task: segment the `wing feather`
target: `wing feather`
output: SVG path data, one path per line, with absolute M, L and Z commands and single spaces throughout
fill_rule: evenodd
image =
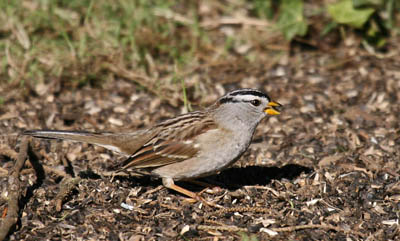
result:
M 161 131 L 157 134 L 138 150 L 134 153 L 121 165 L 123 169 L 133 169 L 157 167 L 183 161 L 196 156 L 200 149 L 196 143 L 196 137 L 201 134 L 209 130 L 217 128 L 217 124 L 210 118 L 201 112 L 196 112 L 195 118 L 191 115 L 188 114 L 177 117 L 180 121 L 173 121 L 169 120 L 156 126 L 160 128 Z

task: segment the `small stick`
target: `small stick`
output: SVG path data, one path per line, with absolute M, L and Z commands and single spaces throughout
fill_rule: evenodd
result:
M 12 228 L 14 227 L 17 222 L 19 218 L 19 202 L 21 194 L 21 187 L 19 178 L 20 172 L 24 164 L 27 157 L 28 146 L 30 138 L 31 137 L 23 136 L 22 141 L 15 165 L 8 179 L 8 207 L 7 214 L 2 223 L 0 227 L 0 240 L 4 240 L 7 236 Z
M 59 212 L 61 211 L 62 207 L 62 202 L 63 202 L 65 197 L 69 195 L 73 188 L 75 188 L 76 184 L 77 186 L 81 180 L 81 178 L 79 177 L 71 178 L 73 177 L 64 177 L 64 178 L 60 184 L 60 190 L 56 197 L 55 196 L 55 201 L 56 211 Z
M 203 230 L 205 231 L 209 230 L 222 231 L 237 232 L 239 231 L 245 232 L 249 231 L 245 228 L 241 228 L 236 226 L 216 226 L 202 225 L 198 225 L 197 228 L 197 230 Z
M 352 230 L 348 230 L 335 226 L 328 224 L 308 224 L 306 225 L 301 225 L 285 227 L 277 228 L 271 228 L 271 230 L 278 232 L 290 232 L 298 230 L 307 229 L 318 229 L 333 230 L 337 232 L 348 234 L 354 234 L 364 238 L 366 237 L 366 235 L 360 232 Z
M 291 232 L 304 229 L 316 229 L 333 230 L 337 232 L 349 234 L 354 234 L 364 238 L 366 237 L 366 235 L 360 232 L 352 230 L 346 230 L 332 225 L 326 224 L 310 224 L 306 225 L 301 225 L 293 226 L 278 228 L 269 228 L 272 230 L 276 232 Z M 220 226 L 198 225 L 196 229 L 201 230 L 207 231 L 208 230 L 224 231 L 235 232 L 240 231 L 245 232 L 249 232 L 246 228 L 242 228 L 235 226 L 230 226 L 226 225 Z

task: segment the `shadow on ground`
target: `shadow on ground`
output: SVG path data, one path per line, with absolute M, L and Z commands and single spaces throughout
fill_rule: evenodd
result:
M 199 181 L 212 186 L 218 186 L 233 191 L 244 186 L 258 185 L 263 186 L 268 185 L 273 180 L 280 180 L 285 179 L 292 180 L 298 177 L 302 173 L 311 173 L 313 169 L 303 166 L 294 164 L 290 164 L 282 167 L 272 167 L 252 166 L 241 168 L 230 168 L 219 173 L 208 177 L 197 179 L 194 181 Z M 156 187 L 162 184 L 160 179 L 156 179 L 148 176 L 138 177 L 131 177 L 119 176 L 114 178 L 124 182 L 129 182 L 133 188 L 133 186 Z M 192 191 L 201 191 L 204 187 L 185 181 L 179 181 L 177 184 Z M 79 174 L 82 178 L 95 179 L 102 178 L 98 175 L 87 171 Z
M 241 168 L 232 168 L 225 170 L 218 174 L 203 178 L 197 179 L 195 181 L 200 181 L 213 186 L 218 186 L 222 188 L 225 188 L 231 191 L 238 189 L 244 186 L 258 185 L 262 186 L 267 185 L 273 180 L 289 179 L 290 180 L 297 178 L 302 172 L 311 173 L 313 169 L 304 166 L 293 164 L 292 164 L 281 167 L 269 167 L 253 166 Z M 119 180 L 131 182 L 133 186 L 148 186 L 155 187 L 161 184 L 161 180 L 148 177 L 118 177 Z M 176 184 L 192 191 L 201 191 L 204 187 L 185 181 L 181 181 Z
M 282 167 L 272 167 L 252 166 L 241 168 L 232 168 L 225 170 L 219 174 L 205 178 L 201 179 L 209 183 L 216 184 L 221 187 L 229 189 L 231 191 L 238 189 L 244 186 L 258 185 L 263 186 L 267 185 L 273 180 L 289 179 L 290 180 L 297 178 L 302 172 L 309 173 L 313 171 L 313 169 L 303 166 L 294 164 L 290 164 Z

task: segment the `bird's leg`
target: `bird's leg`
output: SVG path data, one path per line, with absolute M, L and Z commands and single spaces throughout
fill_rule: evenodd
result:
M 162 181 L 164 186 L 170 189 L 174 190 L 191 198 L 194 199 L 198 200 L 198 198 L 199 198 L 197 194 L 186 189 L 176 185 L 173 180 L 172 178 L 163 178 Z
M 172 178 L 163 178 L 162 181 L 164 186 L 168 188 L 178 192 L 187 196 L 191 198 L 193 200 L 189 200 L 191 201 L 196 200 L 194 201 L 199 201 L 209 206 L 216 206 L 216 205 L 205 200 L 198 194 L 190 191 L 175 184 Z M 203 192 L 202 190 L 201 194 Z

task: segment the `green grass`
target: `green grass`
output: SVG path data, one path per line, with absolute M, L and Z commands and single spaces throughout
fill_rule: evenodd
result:
M 102 62 L 110 62 L 114 64 L 121 64 L 125 68 L 146 70 L 148 64 L 145 56 L 150 55 L 157 65 L 168 65 L 176 63 L 183 68 L 189 62 L 193 60 L 193 54 L 201 43 L 203 34 L 196 25 L 196 19 L 193 15 L 193 24 L 189 25 L 169 20 L 162 16 L 158 16 L 157 12 L 172 12 L 171 8 L 176 5 L 175 1 L 156 0 L 152 1 L 142 0 L 132 1 L 128 0 L 110 1 L 103 0 L 97 1 L 90 0 L 54 1 L 30 1 L 0 1 L 0 16 L 4 24 L 0 31 L 3 41 L 0 41 L 0 53 L 1 63 L 0 82 L 14 82 L 34 84 L 52 79 L 58 79 L 74 81 L 83 81 L 97 76 L 101 79 L 101 68 Z M 195 2 L 187 3 L 183 2 L 179 4 L 189 4 L 188 10 Z
M 77 87 L 102 81 L 110 77 L 109 72 L 104 66 L 111 65 L 143 75 L 171 81 L 177 90 L 181 91 L 181 81 L 173 80 L 183 72 L 202 64 L 225 61 L 230 62 L 236 45 L 251 41 L 246 34 L 234 36 L 225 36 L 219 29 L 206 29 L 200 25 L 202 20 L 199 1 L 150 0 L 120 0 L 116 1 L 98 0 L 71 0 L 67 1 L 31 0 L 20 1 L 0 0 L 0 19 L 3 23 L 0 27 L 0 84 L 8 83 L 33 86 L 40 82 L 63 81 Z M 217 21 L 220 17 L 232 15 L 250 3 L 244 1 L 240 1 L 232 5 L 210 2 L 210 12 Z M 161 86 L 157 79 L 153 85 Z M 187 99 L 185 89 L 182 98 Z M 264 11 L 266 6 L 262 5 L 260 11 Z M 234 28 L 240 30 L 240 24 Z M 257 61 L 256 57 L 251 60 Z
M 174 89 L 182 93 L 182 99 L 188 100 L 186 85 L 182 92 L 182 81 L 190 70 L 222 63 L 233 64 L 237 61 L 245 60 L 250 64 L 268 61 L 276 62 L 284 50 L 277 50 L 276 45 L 287 46 L 287 42 L 283 41 L 279 26 L 289 27 L 291 37 L 297 36 L 301 31 L 306 30 L 305 25 L 299 24 L 296 19 L 302 16 L 303 5 L 299 3 L 295 14 L 286 16 L 289 20 L 279 17 L 292 12 L 292 5 L 295 1 L 286 0 L 284 5 L 270 0 L 266 1 L 259 0 L 237 1 L 230 4 L 220 1 L 201 2 L 194 0 L 119 0 L 115 1 L 99 0 L 65 0 L 61 1 L 41 0 L 26 0 L 22 1 L 0 0 L 0 83 L 13 84 L 17 86 L 33 86 L 38 83 L 56 81 L 68 82 L 68 86 L 98 85 L 111 77 L 109 66 L 117 67 L 111 74 L 119 75 L 118 70 L 124 70 L 146 77 L 151 83 L 135 82 L 147 90 L 154 85 L 161 90 L 163 86 L 172 84 Z M 201 24 L 208 21 L 222 22 L 226 17 L 232 19 L 245 19 L 243 24 L 223 24 L 208 28 Z M 251 23 L 255 19 L 267 24 L 262 28 Z M 240 53 L 240 46 L 249 46 L 248 51 Z M 314 22 L 324 20 L 323 11 Z M 323 2 L 315 9 L 323 9 Z M 393 29 L 397 25 L 393 16 Z M 274 45 L 274 49 L 268 48 L 268 44 Z M 393 9 L 398 9 L 391 0 Z M 161 92 L 152 91 L 156 94 Z

